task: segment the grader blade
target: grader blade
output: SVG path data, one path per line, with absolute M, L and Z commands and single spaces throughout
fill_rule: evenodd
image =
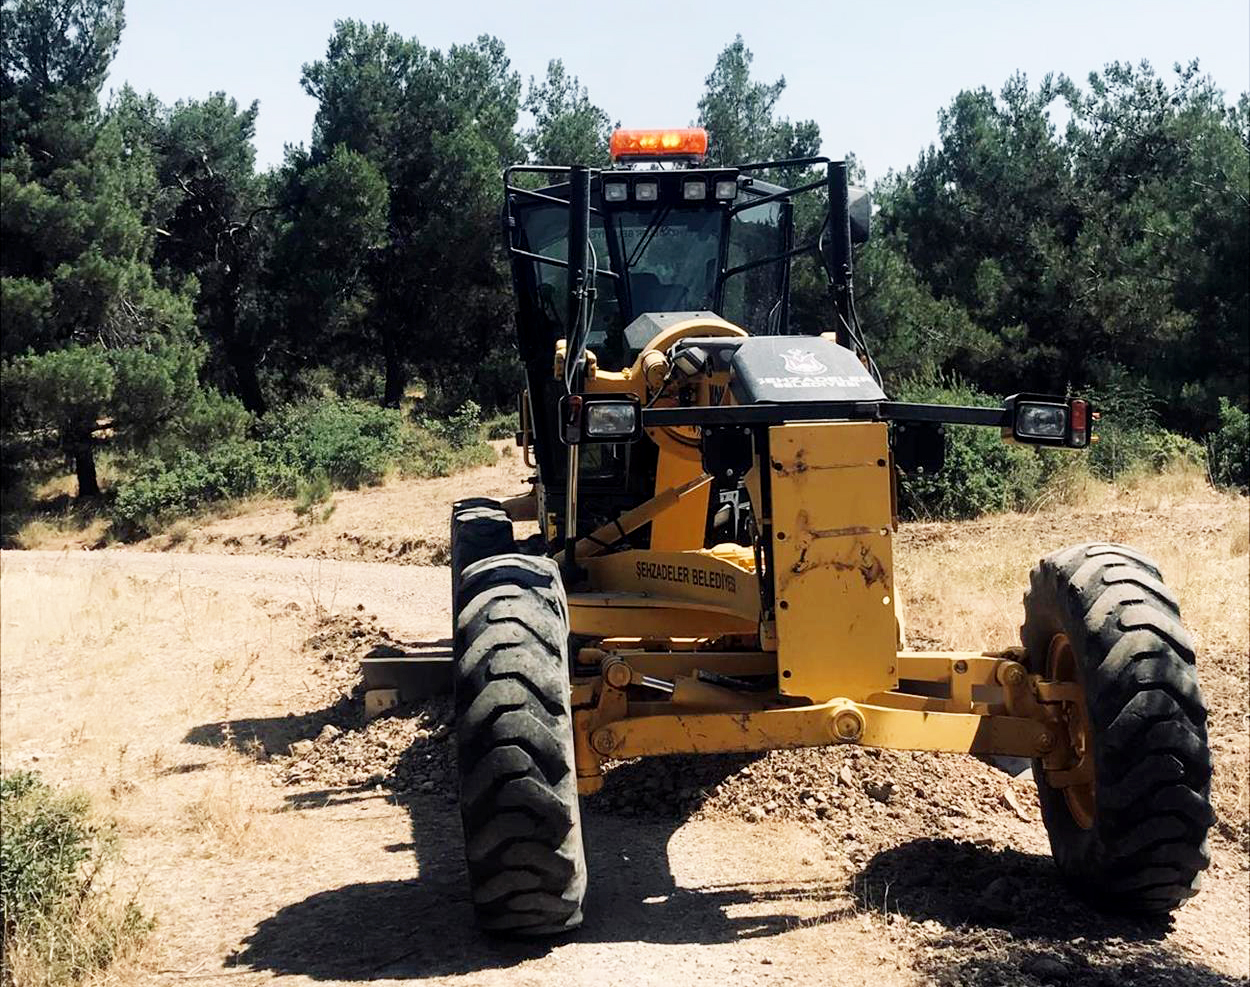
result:
M 402 704 L 450 694 L 452 690 L 453 654 L 450 647 L 436 645 L 431 648 L 410 653 L 387 647 L 377 647 L 361 660 L 362 677 L 365 689 L 365 719 L 372 719 Z

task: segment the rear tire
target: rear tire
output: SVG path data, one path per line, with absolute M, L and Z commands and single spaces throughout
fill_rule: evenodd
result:
M 453 504 L 450 531 L 450 564 L 452 584 L 453 633 L 456 621 L 456 610 L 462 573 L 469 566 L 488 557 L 510 553 L 516 550 L 512 522 L 497 501 L 487 498 L 469 498 Z
M 1155 563 L 1128 547 L 1102 543 L 1076 546 L 1047 556 L 1032 572 L 1021 635 L 1031 671 L 1051 679 L 1056 665 L 1071 665 L 1071 678 L 1083 687 L 1095 779 L 1083 789 L 1051 787 L 1040 761 L 1033 762 L 1042 812 L 1056 863 L 1066 882 L 1100 906 L 1123 912 L 1168 913 L 1199 889 L 1201 872 L 1210 864 L 1206 835 L 1215 818 L 1209 802 L 1211 767 L 1206 728 L 1207 711 L 1199 691 L 1192 640 L 1182 625 L 1176 598 L 1163 583 Z
M 574 756 L 568 656 L 568 610 L 558 566 L 550 559 L 512 554 L 492 557 L 467 567 L 462 576 L 455 644 L 457 659 L 455 673 L 460 802 L 470 889 L 479 925 L 488 931 L 530 936 L 561 934 L 580 926 L 587 879 L 581 830 Z

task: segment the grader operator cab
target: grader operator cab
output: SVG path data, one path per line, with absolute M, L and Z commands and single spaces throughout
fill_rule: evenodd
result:
M 908 650 L 894 565 L 897 471 L 941 468 L 945 423 L 999 428 L 1008 440 L 1080 450 L 1088 445 L 1094 413 L 1079 397 L 1020 394 L 990 409 L 890 402 L 854 314 L 851 244 L 868 239 L 868 196 L 848 187 L 845 163 L 819 158 L 707 168 L 705 132 L 687 130 L 614 134 L 612 168 L 517 166 L 506 171 L 504 224 L 517 301 L 518 344 L 526 375 L 521 441 L 536 470 L 531 493 L 503 504 L 476 498 L 457 503 L 451 523 L 456 704 L 462 817 L 472 900 L 483 928 L 519 934 L 557 934 L 579 925 L 587 878 L 577 797 L 600 788 L 605 761 L 661 754 L 739 752 L 838 744 L 1030 757 L 1056 862 L 1068 882 L 1105 906 L 1137 912 L 1168 912 L 1193 892 L 1208 861 L 1210 759 L 1191 641 L 1155 565 L 1131 548 L 1099 542 L 1062 549 L 1039 562 L 1025 598 L 1021 646 L 963 654 Z M 805 256 L 827 272 L 831 293 L 828 332 L 790 334 L 790 271 Z M 828 210 L 815 240 L 796 244 L 795 213 L 805 195 Z M 512 522 L 537 521 L 540 535 L 518 548 Z M 768 182 L 764 176 L 805 175 L 792 189 Z

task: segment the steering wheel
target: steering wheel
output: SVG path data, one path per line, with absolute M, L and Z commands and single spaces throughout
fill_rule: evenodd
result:
M 648 353 L 666 354 L 678 340 L 689 337 L 744 337 L 748 335 L 746 331 L 718 317 L 701 316 L 681 321 L 664 329 L 649 341 L 639 354 L 630 375 L 645 382 L 646 403 L 653 408 L 678 407 L 677 395 L 668 393 L 668 385 L 655 386 L 645 377 L 646 366 L 654 360 L 648 358 Z M 701 435 L 698 426 L 663 426 L 646 429 L 647 434 L 663 451 L 687 460 L 696 461 L 701 458 L 700 443 Z

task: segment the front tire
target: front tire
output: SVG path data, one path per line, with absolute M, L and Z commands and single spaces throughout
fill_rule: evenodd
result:
M 558 567 L 548 558 L 512 554 L 492 557 L 468 567 L 462 575 L 455 643 L 455 672 L 460 803 L 471 894 L 480 927 L 489 931 L 531 936 L 560 934 L 580 926 L 587 879 L 580 821 L 574 753 L 568 658 L 568 609 Z
M 1178 604 L 1153 562 L 1131 549 L 1110 543 L 1075 546 L 1048 556 L 1032 571 L 1021 634 L 1031 672 L 1048 679 L 1075 682 L 1083 693 L 1083 703 L 1063 704 L 1073 748 L 1092 757 L 1093 778 L 1084 784 L 1057 786 L 1038 760 L 1034 764 L 1042 813 L 1058 869 L 1070 885 L 1100 906 L 1123 912 L 1168 913 L 1198 890 L 1201 872 L 1210 864 L 1206 835 L 1215 818 L 1209 802 L 1211 767 L 1206 728 L 1207 711 L 1198 687 L 1192 639 L 1181 624 Z
M 460 585 L 463 571 L 474 563 L 490 557 L 516 551 L 512 521 L 496 500 L 478 497 L 461 500 L 453 505 L 450 528 L 449 564 L 452 582 L 453 632 L 455 627 Z

